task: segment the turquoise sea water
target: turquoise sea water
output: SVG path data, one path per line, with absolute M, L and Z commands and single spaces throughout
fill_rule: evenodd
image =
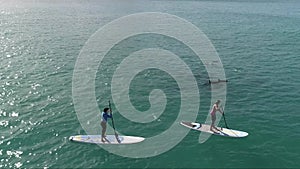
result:
M 295 0 L 249 1 L 244 0 L 234 1 L 129 1 L 81 1 L 28 1 L 24 2 L 14 1 L 1 1 L 0 8 L 0 105 L 0 167 L 7 168 L 159 168 L 300 168 L 300 140 L 300 88 L 300 2 Z M 135 159 L 118 156 L 108 152 L 97 145 L 78 144 L 67 141 L 70 135 L 85 134 L 77 118 L 72 97 L 72 77 L 77 57 L 88 39 L 101 27 L 117 18 L 138 12 L 162 12 L 172 14 L 185 19 L 195 25 L 205 33 L 216 49 L 223 64 L 227 79 L 226 119 L 229 127 L 249 132 L 248 138 L 235 139 L 213 136 L 203 144 L 198 143 L 199 133 L 192 131 L 177 145 L 169 151 L 154 157 Z M 202 63 L 197 63 L 193 54 L 175 40 L 152 34 L 130 38 L 114 47 L 104 60 L 105 65 L 99 68 L 96 79 L 96 98 L 100 109 L 107 105 L 107 100 L 111 99 L 109 85 L 112 74 L 123 57 L 134 51 L 148 47 L 161 46 L 178 54 L 191 68 L 197 81 L 201 97 L 201 104 L 196 121 L 204 122 L 210 105 L 210 87 L 205 85 L 208 76 Z M 140 111 L 145 111 L 150 107 L 148 99 L 150 91 L 157 88 L 162 89 L 168 98 L 166 109 L 159 119 L 145 125 L 129 121 L 116 112 L 114 117 L 118 131 L 130 135 L 153 136 L 167 130 L 176 118 L 180 107 L 180 92 L 175 80 L 166 73 L 155 69 L 142 71 L 132 82 L 130 92 L 132 104 Z M 219 125 L 224 126 L 222 119 Z M 101 120 L 96 117 L 93 121 Z

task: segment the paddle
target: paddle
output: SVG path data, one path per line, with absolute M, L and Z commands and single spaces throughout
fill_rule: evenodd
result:
M 229 128 L 229 126 L 228 128 L 227 123 L 225 117 L 225 113 L 222 107 L 222 113 L 223 111 L 222 115 L 225 123 L 226 128 L 230 129 Z
M 113 118 L 113 114 L 110 101 L 109 99 L 109 108 L 111 112 L 112 125 L 113 127 L 116 139 L 118 142 L 119 144 L 121 142 L 119 138 L 117 132 L 116 134 L 115 127 Z

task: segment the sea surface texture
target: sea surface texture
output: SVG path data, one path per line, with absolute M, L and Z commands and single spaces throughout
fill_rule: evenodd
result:
M 81 0 L 59 1 L 44 0 L 40 1 L 2 1 L 0 3 L 0 168 L 300 168 L 300 11 L 300 0 L 206 0 L 150 0 L 146 1 L 134 0 L 97 0 L 85 1 Z M 102 147 L 94 144 L 75 143 L 68 140 L 71 135 L 100 134 L 100 112 L 111 100 L 115 125 L 117 132 L 128 135 L 150 138 L 166 131 L 173 125 L 181 130 L 186 129 L 176 122 L 181 106 L 182 91 L 175 78 L 167 72 L 153 67 L 139 72 L 130 82 L 129 88 L 121 92 L 130 96 L 130 103 L 140 113 L 146 112 L 153 107 L 163 105 L 163 112 L 155 115 L 148 122 L 139 122 L 134 116 L 124 117 L 125 112 L 120 112 L 113 98 L 111 88 L 112 78 L 118 67 L 126 57 L 143 49 L 159 48 L 177 55 L 189 68 L 195 78 L 199 94 L 199 110 L 191 113 L 188 108 L 183 112 L 194 114 L 197 122 L 204 123 L 210 110 L 211 102 L 211 86 L 207 84 L 209 76 L 206 70 L 206 64 L 213 66 L 215 62 L 207 63 L 201 62 L 191 49 L 175 38 L 153 33 L 137 35 L 124 39 L 110 49 L 103 59 L 94 75 L 95 99 L 85 101 L 97 103 L 99 110 L 86 115 L 88 125 L 95 126 L 92 134 L 87 132 L 79 120 L 75 108 L 73 75 L 79 55 L 94 33 L 111 22 L 121 17 L 142 12 L 153 12 L 166 13 L 186 20 L 202 31 L 211 42 L 219 56 L 228 80 L 226 90 L 226 106 L 225 111 L 227 124 L 230 128 L 250 133 L 246 138 L 232 138 L 217 136 L 212 136 L 201 145 L 198 140 L 201 132 L 191 131 L 175 146 L 164 153 L 145 158 L 131 158 L 117 155 Z M 157 145 L 166 145 L 174 138 L 167 137 L 146 148 L 151 154 L 155 153 Z M 219 126 L 225 126 L 224 120 L 218 112 Z M 168 99 L 164 101 L 150 96 L 163 95 Z M 190 37 L 194 33 L 182 30 L 182 34 Z M 115 77 L 123 85 L 122 73 Z M 83 88 L 77 97 L 90 92 Z M 171 61 L 165 67 L 177 67 Z M 115 134 L 110 127 L 106 134 Z M 139 152 L 139 149 L 133 148 L 130 152 Z M 181 78 L 188 78 L 183 72 Z M 220 103 L 225 106 L 225 99 Z M 149 113 L 144 115 L 149 119 Z M 109 119 L 108 125 L 113 125 Z M 92 84 L 87 80 L 86 85 Z

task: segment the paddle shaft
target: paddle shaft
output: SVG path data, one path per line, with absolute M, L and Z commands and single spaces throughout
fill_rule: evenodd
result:
M 222 115 L 225 123 L 226 128 L 230 128 L 227 126 L 226 118 L 225 117 L 225 113 L 222 107 L 222 113 L 223 111 Z
M 226 121 L 224 112 L 223 111 L 223 116 L 226 128 L 230 128 L 227 126 L 227 122 Z
M 111 113 L 112 125 L 115 133 L 116 133 L 115 128 L 113 117 L 113 114 L 110 101 L 109 99 L 109 108 Z
M 115 126 L 114 123 L 112 110 L 110 100 L 109 101 L 109 108 L 111 112 L 111 116 L 112 122 L 113 127 L 116 139 L 118 142 L 118 143 L 122 143 L 121 142 L 119 138 L 118 135 L 115 130 Z

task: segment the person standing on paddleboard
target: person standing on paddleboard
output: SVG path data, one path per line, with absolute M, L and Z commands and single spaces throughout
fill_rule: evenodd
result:
M 215 126 L 214 124 L 216 120 L 216 112 L 219 111 L 222 115 L 223 113 L 220 108 L 219 105 L 221 101 L 219 100 L 217 100 L 213 106 L 211 112 L 210 111 L 212 123 L 211 124 L 210 129 L 212 132 L 216 132 L 212 129 L 218 130 L 216 131 L 219 131 Z
M 107 120 L 108 118 L 112 118 L 111 111 L 109 108 L 104 108 L 104 109 L 101 115 L 101 126 L 102 128 L 101 141 L 104 142 L 106 141 L 104 140 L 106 136 L 106 132 Z M 108 114 L 109 113 L 111 114 Z

